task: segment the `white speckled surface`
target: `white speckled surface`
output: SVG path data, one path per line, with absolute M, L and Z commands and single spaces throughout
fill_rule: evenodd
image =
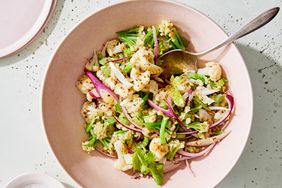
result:
M 53 16 L 43 34 L 30 45 L 18 53 L 0 60 L 0 138 L 0 188 L 13 177 L 21 173 L 29 171 L 36 172 L 44 172 L 73 187 L 79 186 L 67 175 L 56 161 L 46 141 L 40 119 L 40 89 L 44 71 L 52 54 L 59 43 L 75 24 L 97 9 L 105 6 L 116 1 L 94 0 L 59 0 Z M 254 187 L 277 188 L 282 187 L 282 111 L 282 60 L 281 56 L 282 50 L 282 11 L 277 18 L 267 26 L 247 37 L 238 41 L 238 46 L 247 64 L 253 85 L 255 106 L 253 126 L 247 146 L 239 161 L 228 176 L 219 184 L 217 188 L 250 188 Z M 262 11 L 274 6 L 282 6 L 282 0 L 186 0 L 181 1 L 203 12 L 213 19 L 229 33 L 235 30 L 246 21 L 252 18 Z

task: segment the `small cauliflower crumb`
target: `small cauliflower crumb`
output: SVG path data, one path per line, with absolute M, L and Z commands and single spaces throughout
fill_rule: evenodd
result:
M 94 88 L 94 87 L 91 81 L 86 75 L 82 75 L 78 81 L 77 81 L 76 85 L 79 90 L 83 93 L 86 94 Z
M 141 91 L 150 81 L 150 72 L 148 71 L 141 73 L 143 72 L 141 72 L 137 69 L 136 68 L 132 68 L 130 75 L 134 83 L 134 86 L 133 87 L 135 91 Z
M 123 98 L 124 98 L 130 95 L 131 94 L 130 89 L 129 89 L 121 83 L 117 83 L 115 88 L 114 91 L 114 92 Z
M 159 31 L 161 36 L 164 36 L 169 35 L 171 38 L 173 31 L 173 25 L 170 21 L 166 20 L 162 20 L 160 25 L 159 26 Z
M 107 134 L 109 130 L 109 126 L 106 125 L 101 123 L 102 122 L 98 122 L 94 124 L 93 133 L 94 131 L 94 134 L 98 137 L 96 138 L 100 140 L 106 138 L 107 136 Z
M 208 76 L 209 76 L 212 81 L 217 81 L 221 78 L 222 72 L 222 70 L 220 64 L 215 62 L 210 62 L 206 63 L 205 67 L 200 69 L 198 69 L 198 73 L 201 74 Z
M 102 116 L 103 114 L 103 112 L 99 109 L 95 108 L 94 103 L 92 102 L 85 102 L 82 107 L 81 112 L 82 117 L 84 118 L 87 123 L 91 122 L 96 116 Z
M 117 141 L 114 143 L 114 147 L 117 154 L 118 158 L 114 163 L 114 167 L 119 170 L 124 171 L 126 171 L 132 168 L 132 155 L 127 153 L 127 150 L 124 144 L 120 141 Z
M 132 113 L 140 111 L 143 104 L 143 102 L 142 98 L 139 97 L 139 95 L 135 94 L 133 95 L 132 95 L 122 101 L 121 105 L 125 106 L 126 109 L 128 113 Z
M 167 153 L 168 153 L 169 149 L 167 144 L 166 143 L 162 144 L 160 138 L 153 138 L 151 142 L 150 143 L 149 148 L 151 152 L 155 155 L 155 160 L 158 161 L 162 160 Z

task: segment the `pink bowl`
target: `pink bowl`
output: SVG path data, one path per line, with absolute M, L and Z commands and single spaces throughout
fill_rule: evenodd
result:
M 228 37 L 222 29 L 206 16 L 190 7 L 181 4 L 168 1 L 152 0 L 150 1 L 128 1 L 116 4 L 96 12 L 77 25 L 61 44 L 53 56 L 45 77 L 42 93 L 42 116 L 47 138 L 58 160 L 71 177 L 83 187 L 101 187 L 105 188 L 120 187 L 133 187 L 137 188 L 152 187 L 159 187 L 150 179 L 135 180 L 126 174 L 114 169 L 112 160 L 101 156 L 95 153 L 92 157 L 81 150 L 81 141 L 87 139 L 82 127 L 83 121 L 80 115 L 80 111 L 84 98 L 75 87 L 75 82 L 83 72 L 85 60 L 90 57 L 94 49 L 101 49 L 103 42 L 115 37 L 115 32 L 137 25 L 145 25 L 158 24 L 163 19 L 168 19 L 175 23 L 191 41 L 195 50 L 204 49 Z M 243 60 L 236 46 L 232 44 L 228 48 L 222 49 L 205 57 L 210 60 L 215 59 L 221 63 L 230 81 L 230 87 L 235 98 L 236 106 L 235 114 L 229 126 L 231 133 L 227 138 L 216 147 L 210 155 L 203 159 L 192 162 L 192 168 L 196 175 L 195 177 L 188 173 L 184 168 L 171 175 L 163 187 L 205 187 L 209 188 L 215 186 L 228 174 L 239 158 L 244 148 L 251 128 L 253 105 L 252 89 L 249 76 Z

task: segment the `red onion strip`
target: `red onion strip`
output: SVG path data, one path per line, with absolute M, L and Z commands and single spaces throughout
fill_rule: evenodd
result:
M 225 138 L 228 134 L 230 134 L 231 131 L 227 131 L 217 136 L 211 137 L 206 139 L 198 140 L 186 143 L 187 146 L 201 147 L 210 145 L 220 141 Z
M 122 109 L 122 111 L 125 116 L 129 122 L 137 128 L 140 129 L 142 129 L 142 127 L 141 127 L 136 123 L 132 120 L 131 116 L 127 113 L 127 111 L 124 106 L 124 104 L 123 106 L 120 102 L 120 105 Z
M 123 61 L 128 59 L 128 57 L 122 57 L 124 58 L 120 58 L 109 61 L 110 62 L 118 62 Z
M 142 130 L 136 128 L 126 125 L 119 120 L 114 114 L 113 116 L 117 122 L 123 126 L 124 127 L 132 131 L 133 131 L 137 132 L 142 133 Z
M 186 106 L 190 106 L 190 102 L 191 103 L 194 96 L 193 94 L 193 90 L 191 89 L 189 89 L 188 93 L 188 97 L 186 101 L 186 105 L 185 103 Z
M 89 91 L 89 94 L 92 98 L 96 99 L 101 98 L 101 97 L 96 90 L 95 88 L 95 91 L 91 90 L 93 91 Z
M 194 172 L 191 167 L 189 160 L 185 160 L 186 166 L 187 168 L 191 173 L 195 178 L 196 176 Z
M 165 174 L 166 174 L 175 170 L 179 168 L 182 164 L 180 163 L 176 164 L 173 164 L 169 166 L 165 166 L 163 172 Z
M 157 60 L 159 51 L 158 53 L 158 42 L 156 29 L 153 25 L 152 30 L 153 28 L 153 32 L 154 46 L 154 59 L 156 63 Z
M 108 153 L 104 151 L 102 150 L 104 149 L 101 149 L 97 147 L 98 148 L 95 148 L 96 151 L 105 156 L 112 158 L 117 158 L 117 157 Z
M 181 150 L 177 152 L 179 154 L 183 156 L 184 156 L 184 157 L 177 159 L 176 160 L 176 161 L 180 161 L 189 159 L 199 157 L 204 155 L 210 151 L 215 145 L 216 144 L 213 144 L 209 146 L 200 152 L 196 153 L 192 153 Z
M 173 118 L 174 119 L 176 118 L 175 113 L 174 115 L 174 111 L 173 113 L 169 107 L 169 109 L 165 109 L 160 107 L 152 101 L 150 100 L 148 100 L 148 103 L 150 106 L 158 111 L 162 111 L 161 112 L 169 117 Z
M 101 96 L 101 90 L 105 90 L 107 92 L 113 97 L 116 102 L 118 101 L 118 96 L 109 88 L 105 85 L 93 74 L 89 71 L 85 71 L 85 74 L 89 77 L 96 89 L 99 95 Z
M 221 123 L 225 122 L 226 119 L 230 116 L 232 111 L 233 111 L 234 107 L 234 99 L 232 95 L 228 94 L 226 94 L 225 98 L 228 104 L 228 113 L 226 113 L 226 115 L 221 119 L 210 126 L 210 128 L 214 127 L 221 124 Z

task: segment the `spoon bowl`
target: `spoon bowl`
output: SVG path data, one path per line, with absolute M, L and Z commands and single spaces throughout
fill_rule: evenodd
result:
M 198 66 L 197 67 L 197 62 L 198 57 L 206 54 L 224 46 L 232 43 L 238 39 L 260 28 L 271 21 L 278 13 L 280 9 L 279 7 L 274 7 L 264 12 L 249 22 L 236 32 L 228 37 L 228 38 L 213 46 L 205 50 L 198 52 L 192 52 L 180 49 L 168 51 L 158 58 L 164 62 L 162 66 L 164 70 L 161 76 L 164 80 L 170 79 L 171 75 L 175 75 L 180 74 L 187 71 L 196 71 Z

